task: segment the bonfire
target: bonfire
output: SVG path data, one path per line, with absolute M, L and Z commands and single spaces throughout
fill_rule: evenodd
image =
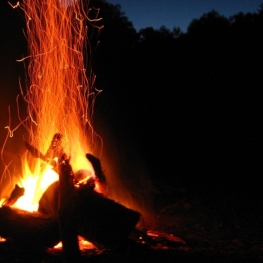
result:
M 22 166 L 20 179 L 21 185 L 16 185 L 9 198 L 1 201 L 3 205 L 0 209 L 0 236 L 9 239 L 21 246 L 53 247 L 61 240 L 65 257 L 71 260 L 79 256 L 78 234 L 99 246 L 112 247 L 126 239 L 139 220 L 140 214 L 117 203 L 107 198 L 103 194 L 100 186 L 105 186 L 105 177 L 101 168 L 100 159 L 92 154 L 97 146 L 96 142 L 101 140 L 92 127 L 92 117 L 95 98 L 101 92 L 94 87 L 95 76 L 92 72 L 89 61 L 89 43 L 87 37 L 88 31 L 99 19 L 95 10 L 90 8 L 88 2 L 77 0 L 25 0 L 14 5 L 10 5 L 23 11 L 26 21 L 26 33 L 29 55 L 19 60 L 26 65 L 29 82 L 25 90 L 22 86 L 20 96 L 27 106 L 27 114 L 26 118 L 19 117 L 27 132 L 24 144 L 26 150 L 21 159 Z M 15 129 L 8 128 L 9 136 L 13 136 Z

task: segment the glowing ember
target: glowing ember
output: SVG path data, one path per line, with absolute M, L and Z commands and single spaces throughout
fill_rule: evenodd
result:
M 6 239 L 1 237 L 0 238 L 0 242 L 6 242 Z
M 95 245 L 88 241 L 83 238 L 84 237 L 78 236 L 79 249 L 80 248 L 82 250 L 89 249 L 93 249 L 98 248 Z M 54 249 L 62 249 L 62 242 L 59 242 L 55 247 L 54 245 Z
M 28 143 L 43 154 L 47 153 L 53 135 L 59 132 L 63 137 L 61 144 L 62 150 L 71 157 L 71 164 L 74 171 L 85 169 L 90 171 L 90 175 L 95 176 L 91 165 L 86 159 L 85 154 L 93 149 L 95 136 L 97 136 L 92 128 L 91 119 L 95 97 L 100 92 L 93 88 L 95 77 L 91 72 L 88 78 L 84 64 L 84 49 L 88 46 L 87 39 L 87 21 L 90 21 L 85 14 L 84 6 L 80 1 L 72 0 L 25 0 L 12 7 L 20 7 L 24 12 L 26 19 L 29 56 L 20 60 L 26 63 L 28 69 L 29 83 L 25 93 L 21 87 L 21 94 L 27 105 L 27 118 L 21 121 L 28 131 Z M 51 162 L 55 160 L 41 160 L 41 158 L 35 158 L 27 151 L 22 158 L 22 175 L 21 184 L 25 189 L 25 195 L 16 203 L 17 207 L 31 211 L 37 209 L 38 202 L 42 194 L 51 183 L 58 179 L 57 173 L 52 170 Z M 10 137 L 14 132 L 8 126 Z

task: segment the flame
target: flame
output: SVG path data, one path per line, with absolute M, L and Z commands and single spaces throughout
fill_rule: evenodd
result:
M 66 154 L 70 156 L 70 162 L 74 171 L 81 169 L 87 169 L 94 173 L 91 165 L 85 157 L 85 153 L 90 152 L 95 149 L 98 136 L 92 128 L 92 117 L 95 98 L 101 92 L 94 88 L 95 76 L 92 72 L 88 63 L 88 70 L 84 67 L 89 58 L 89 52 L 85 52 L 88 45 L 87 33 L 89 23 L 96 22 L 96 19 L 89 19 L 86 14 L 84 4 L 77 0 L 25 0 L 16 4 L 13 8 L 21 8 L 24 12 L 26 20 L 26 35 L 28 43 L 29 55 L 19 60 L 26 64 L 29 78 L 25 92 L 21 86 L 21 95 L 27 106 L 27 118 L 20 119 L 27 131 L 27 141 L 44 155 L 47 151 L 54 133 L 61 133 L 63 137 L 61 146 Z M 22 173 L 21 184 L 25 189 L 25 195 L 16 203 L 16 207 L 31 211 L 36 210 L 39 199 L 47 187 L 58 178 L 52 167 L 38 158 L 33 158 L 28 151 L 22 157 Z M 8 127 L 10 134 L 12 130 Z
M 21 179 L 21 186 L 25 188 L 25 194 L 17 200 L 17 202 L 12 206 L 17 208 L 21 208 L 25 210 L 33 212 L 38 210 L 38 202 L 42 195 L 45 191 L 49 185 L 58 180 L 58 174 L 53 170 L 51 166 L 46 167 L 45 171 L 42 174 L 41 171 L 35 173 L 36 175 L 31 174 L 26 162 L 25 163 L 25 173 L 27 174 L 26 179 Z
M 94 244 L 86 240 L 81 236 L 78 236 L 78 243 L 81 250 L 88 249 L 94 249 L 97 247 Z M 62 249 L 62 242 L 60 242 L 56 245 L 55 245 L 53 249 Z M 1 243 L 1 239 L 0 241 Z

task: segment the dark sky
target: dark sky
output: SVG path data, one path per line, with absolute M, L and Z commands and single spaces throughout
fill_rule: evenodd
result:
M 163 25 L 170 29 L 174 27 L 180 27 L 182 31 L 186 31 L 188 26 L 193 19 L 202 17 L 201 16 L 205 13 L 215 10 L 220 14 L 228 18 L 233 15 L 241 12 L 245 13 L 250 12 L 257 12 L 262 2 L 262 0 L 131 0 L 108 0 L 109 3 L 116 4 L 121 4 L 122 10 L 133 24 L 138 31 L 139 29 L 152 26 L 153 28 L 158 29 Z

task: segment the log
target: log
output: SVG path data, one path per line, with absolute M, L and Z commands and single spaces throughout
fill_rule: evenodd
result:
M 140 214 L 132 209 L 129 209 L 118 203 L 103 196 L 103 195 L 93 191 L 93 187 L 91 187 L 87 184 L 75 189 L 78 202 L 76 205 L 76 212 L 77 218 L 78 234 L 86 238 L 87 240 L 100 247 L 111 248 L 121 243 L 128 238 L 133 229 L 134 229 L 140 218 Z M 58 208 L 58 196 L 59 192 L 58 187 L 59 187 L 58 182 L 54 182 L 45 192 L 39 202 L 39 211 L 55 216 L 56 216 Z M 101 167 L 100 160 L 91 154 L 86 154 L 87 159 L 90 161 L 94 169 L 96 176 L 104 185 L 106 183 L 106 179 Z
M 47 248 L 54 247 L 60 240 L 59 232 L 59 228 L 56 220 L 48 215 L 44 215 L 38 212 L 29 212 L 4 206 L 0 208 L 0 236 L 7 239 L 11 238 L 12 242 L 18 246 L 22 247 L 43 248 Z
M 126 241 L 133 229 L 134 229 L 140 218 L 140 214 L 132 209 L 129 209 L 118 203 L 112 200 L 105 198 L 102 194 L 89 190 L 84 186 L 78 190 L 79 200 L 81 200 L 78 206 L 78 233 L 83 236 L 96 245 L 110 248 L 118 245 Z M 95 174 L 101 184 L 105 186 L 106 184 L 106 178 L 102 170 L 100 159 L 87 152 L 86 157 L 91 163 L 95 172 Z
M 128 208 L 89 189 L 80 188 L 75 190 L 77 200 L 75 213 L 77 221 L 76 225 L 78 234 L 99 247 L 108 248 L 112 248 L 120 244 L 128 239 L 130 234 L 136 226 L 140 218 L 140 213 Z M 44 215 L 40 212 L 29 212 L 23 211 L 9 207 L 2 207 L 0 210 L 0 236 L 11 240 L 18 245 L 47 248 L 54 247 L 61 239 L 58 221 L 56 217 L 49 214 Z M 47 191 L 58 193 L 57 189 L 59 186 L 56 181 Z M 51 202 L 57 202 L 58 196 L 53 193 L 53 199 L 48 200 Z M 46 191 L 44 197 L 50 196 Z M 49 206 L 54 208 L 57 205 Z M 65 227 L 63 231 L 68 231 Z M 47 209 L 41 208 L 47 212 Z
M 110 199 L 106 198 L 101 194 L 94 191 L 91 188 L 85 187 L 75 188 L 77 204 L 76 202 L 77 230 L 78 234 L 86 238 L 87 240 L 100 247 L 111 248 L 121 243 L 128 238 L 130 234 L 136 226 L 139 221 L 140 217 L 139 213 L 120 204 Z M 55 182 L 45 192 L 40 200 L 39 210 L 42 212 L 53 216 L 57 214 L 56 209 L 58 209 L 58 205 L 57 203 L 59 190 L 58 192 L 59 183 Z
M 104 197 L 103 195 L 93 191 L 88 191 L 84 189 L 80 189 L 76 192 L 78 192 L 80 202 L 79 203 L 77 208 L 78 222 L 78 233 L 86 239 L 99 247 L 109 248 L 113 248 L 126 241 L 138 222 L 140 218 L 140 213 L 128 208 L 110 199 Z
M 39 202 L 39 212 L 33 213 L 5 207 L 0 208 L 0 236 L 7 238 L 11 238 L 15 243 L 33 246 L 44 247 L 52 247 L 61 239 L 63 246 L 63 252 L 66 258 L 73 261 L 80 255 L 78 244 L 77 235 L 80 235 L 99 247 L 112 248 L 127 240 L 131 232 L 139 221 L 140 217 L 139 213 L 120 204 L 94 191 L 94 187 L 90 187 L 88 183 L 74 188 L 73 181 L 73 175 L 69 160 L 65 160 L 63 156 L 58 167 L 59 173 L 59 182 L 56 182 L 49 186 L 42 196 Z M 105 180 L 99 159 L 87 153 L 87 157 L 91 162 L 97 175 L 104 184 Z
M 80 257 L 80 252 L 78 243 L 77 222 L 77 214 L 76 207 L 77 209 L 76 200 L 76 192 L 73 183 L 73 172 L 68 159 L 63 161 L 58 165 L 59 175 L 59 192 L 58 199 L 58 218 L 60 233 L 62 244 L 62 249 L 64 258 L 64 262 L 77 262 Z

